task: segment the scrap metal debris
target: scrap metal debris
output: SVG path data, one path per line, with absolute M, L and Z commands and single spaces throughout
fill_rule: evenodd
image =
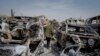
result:
M 53 35 L 50 39 L 49 49 L 47 46 L 48 42 L 49 41 L 46 41 L 45 37 L 46 37 L 44 33 L 45 33 L 44 29 L 45 31 L 44 25 L 49 22 L 46 22 L 47 18 L 48 17 L 42 16 L 33 17 L 23 16 L 15 16 L 13 15 L 13 11 L 11 11 L 12 15 L 11 17 L 7 17 L 6 19 L 0 19 L 1 24 L 0 27 L 0 56 L 95 56 L 93 55 L 98 56 L 100 56 L 100 35 L 98 31 L 96 30 L 97 28 L 95 27 L 95 30 L 92 26 L 91 28 L 92 23 L 92 19 L 94 20 L 95 18 L 94 16 L 93 18 L 87 21 L 86 20 L 87 24 L 83 23 L 85 21 L 82 21 L 82 24 L 79 25 L 79 24 L 71 24 L 75 21 L 75 23 L 78 22 L 75 20 L 73 21 L 71 20 L 73 19 L 69 20 L 69 19 L 65 21 L 60 23 L 55 20 L 51 21 L 49 20 L 52 26 L 53 30 L 52 36 Z M 71 21 L 72 22 L 70 24 L 69 22 Z M 98 20 L 100 21 L 99 18 Z M 99 24 L 100 24 L 100 23 L 96 23 Z M 48 31 L 50 31 L 49 29 Z M 51 35 L 51 32 L 50 33 Z

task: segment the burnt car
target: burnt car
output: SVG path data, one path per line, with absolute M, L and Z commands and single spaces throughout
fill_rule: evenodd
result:
M 36 21 L 35 20 L 32 16 L 32 19 L 30 19 L 30 21 L 24 20 L 27 18 L 23 19 L 21 19 L 19 20 L 13 19 L 9 21 L 10 20 L 7 20 L 8 22 L 10 27 L 8 28 L 11 28 L 9 32 L 10 32 L 11 39 L 9 41 L 9 36 L 3 32 L 2 33 L 2 29 L 0 29 L 1 30 L 0 33 L 0 56 L 31 56 L 32 54 L 33 53 L 34 53 L 40 43 L 44 36 L 43 35 L 43 26 L 41 24 L 41 19 Z M 31 20 L 31 23 L 33 25 L 28 25 L 29 27 L 27 30 L 26 26 L 28 22 L 30 23 Z M 8 54 L 3 54 L 6 53 Z
M 69 54 L 70 56 L 72 53 L 73 56 L 74 54 L 77 55 L 77 53 L 81 52 L 85 53 L 83 52 L 88 52 L 95 51 L 93 50 L 99 48 L 100 42 L 100 38 L 98 33 L 93 29 L 89 26 L 83 25 L 68 25 L 68 30 L 67 28 L 68 32 L 66 34 L 69 36 L 65 38 L 66 40 L 65 45 L 66 43 L 66 47 L 65 47 L 62 52 L 64 55 L 64 53 L 68 55 Z M 78 55 L 80 56 L 79 53 Z M 62 56 L 62 55 L 61 54 L 61 56 Z M 71 53 L 71 54 L 70 54 L 70 53 Z
M 91 27 L 100 35 L 100 15 L 96 16 L 95 16 L 87 19 L 86 21 L 86 25 L 90 26 Z
M 3 44 L 1 45 L 0 43 L 0 56 L 28 56 L 28 48 L 24 45 L 13 44 L 7 45 L 8 44 Z

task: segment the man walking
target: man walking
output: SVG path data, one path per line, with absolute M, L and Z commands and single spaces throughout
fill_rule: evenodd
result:
M 47 42 L 47 48 L 49 48 L 51 39 L 53 34 L 53 29 L 52 24 L 47 20 L 49 19 L 45 19 L 44 24 L 44 35 Z

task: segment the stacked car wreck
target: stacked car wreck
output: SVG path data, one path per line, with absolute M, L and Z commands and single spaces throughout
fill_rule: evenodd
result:
M 41 25 L 41 19 L 40 21 L 38 17 L 34 17 L 20 16 L 13 16 L 15 17 L 10 17 L 4 20 L 3 18 L 1 25 L 0 40 L 0 56 L 6 56 L 4 55 L 9 56 L 21 56 L 19 55 L 24 56 L 28 56 L 33 55 L 30 53 L 34 52 L 34 51 L 43 38 L 43 29 Z
M 1 24 L 0 35 L 0 56 L 6 56 L 4 55 L 9 56 L 46 56 L 44 55 L 43 54 L 48 50 L 50 49 L 44 50 L 45 49 L 46 49 L 45 45 L 45 41 L 46 41 L 44 37 L 45 37 L 44 35 L 43 20 L 48 18 L 44 17 L 46 16 L 38 16 L 34 17 L 24 16 L 16 16 L 12 15 L 11 17 L 7 17 L 3 19 L 3 16 L 2 19 L 0 21 L 1 22 L 0 26 Z M 53 31 L 54 31 L 52 40 L 51 40 L 53 44 L 51 44 L 51 52 L 49 53 L 53 53 L 54 55 L 55 56 L 86 56 L 92 56 L 96 55 L 100 56 L 100 54 L 98 54 L 100 49 L 99 46 L 100 48 L 100 32 L 99 28 L 100 22 L 100 16 L 96 16 L 96 17 L 89 18 L 89 19 L 85 21 L 85 20 L 70 19 L 66 20 L 65 21 L 60 23 L 55 20 L 51 21 L 50 21 L 53 25 Z M 55 49 L 59 48 L 57 49 L 60 49 L 55 51 Z M 56 53 L 59 55 L 56 55 L 55 54 Z M 48 53 L 45 54 L 47 55 Z M 97 22 L 99 23 L 96 23 Z M 54 50 L 54 53 L 53 52 Z
M 66 28 L 67 32 L 66 33 L 67 37 L 63 39 L 66 39 L 65 45 L 66 45 L 61 54 L 61 56 L 65 55 L 74 56 L 76 55 L 77 56 L 77 55 L 80 56 L 82 55 L 87 56 L 87 55 L 92 56 L 97 55 L 98 56 L 100 55 L 95 52 L 100 49 L 99 47 L 100 45 L 100 40 L 99 31 L 99 27 L 100 22 L 98 21 L 100 21 L 99 18 L 100 20 L 99 16 L 98 16 L 91 18 L 85 22 L 87 23 L 82 25 L 83 24 L 68 24 L 67 22 L 67 30 Z M 91 23 L 95 21 L 95 22 L 99 22 L 99 23 L 97 23 L 93 24 Z M 62 43 L 58 41 L 58 42 L 61 46 Z

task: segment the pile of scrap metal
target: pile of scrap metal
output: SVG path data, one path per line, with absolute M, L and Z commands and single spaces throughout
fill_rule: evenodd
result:
M 100 42 L 100 38 L 98 33 L 93 29 L 89 26 L 83 25 L 72 25 L 70 24 L 66 25 L 65 23 L 65 30 L 62 31 L 62 29 L 58 34 L 59 36 L 57 38 L 57 42 L 63 49 L 62 54 L 61 52 L 61 56 L 67 55 L 72 56 L 73 56 L 77 55 L 75 56 L 80 55 L 78 56 L 83 55 L 79 53 L 85 53 L 92 52 L 96 49 L 99 49 Z
M 0 56 L 28 56 L 33 55 L 30 53 L 33 53 L 36 48 L 43 38 L 43 28 L 41 24 L 41 19 L 40 19 L 37 17 L 33 17 L 19 16 L 14 17 L 16 16 L 12 17 L 11 17 L 2 21 L 0 32 Z

